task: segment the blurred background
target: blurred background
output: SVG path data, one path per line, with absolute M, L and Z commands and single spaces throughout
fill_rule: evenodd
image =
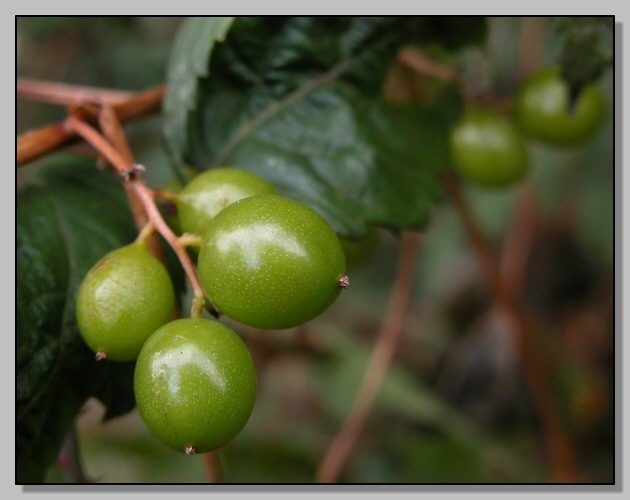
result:
M 508 321 L 496 305 L 458 212 L 447 200 L 433 207 L 429 224 L 420 237 L 411 303 L 396 356 L 340 482 L 427 483 L 535 483 L 553 481 L 547 446 Z M 463 193 L 482 232 L 498 249 L 526 211 L 536 222 L 528 249 L 520 303 L 529 318 L 548 372 L 549 385 L 583 482 L 608 483 L 614 482 L 615 439 L 614 232 L 613 72 L 609 69 L 599 81 L 611 111 L 601 131 L 584 146 L 561 150 L 530 142 L 531 173 L 527 181 L 502 193 L 462 184 Z M 255 409 L 244 431 L 219 453 L 223 481 L 230 483 L 310 483 L 323 454 L 348 413 L 370 357 L 391 292 L 399 247 L 397 237 L 384 230 L 374 228 L 362 242 L 346 242 L 351 286 L 325 314 L 295 330 L 259 331 L 232 324 L 250 347 L 258 372 L 259 388 Z M 57 17 L 17 19 L 17 75 L 23 77 L 133 91 L 163 83 L 169 52 L 181 18 Z M 102 423 L 103 408 L 97 400 L 89 400 L 77 421 L 77 435 L 83 469 L 88 478 L 103 483 L 194 483 L 207 481 L 202 457 L 189 457 L 169 449 L 148 434 L 136 411 Z M 518 60 L 522 61 L 522 18 L 488 18 L 489 34 L 486 45 L 463 53 L 467 68 L 474 68 L 476 81 L 509 96 Z M 148 169 L 144 179 L 152 187 L 165 187 L 174 179 L 160 135 L 159 115 L 125 125 L 134 154 Z M 64 118 L 63 107 L 19 100 L 17 107 L 17 133 Z M 557 49 L 549 39 L 547 19 L 537 19 L 528 33 L 538 57 L 532 67 L 554 59 Z M 48 482 L 65 482 L 64 458 L 48 472 Z M 521 208 L 523 198 L 533 203 Z

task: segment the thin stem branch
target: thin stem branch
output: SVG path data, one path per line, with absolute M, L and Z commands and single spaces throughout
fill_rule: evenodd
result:
M 129 165 L 123 157 L 98 131 L 85 122 L 71 114 L 66 120 L 67 124 L 94 147 L 99 153 L 103 155 L 122 177 L 126 179 L 125 185 L 128 192 L 139 200 L 149 221 L 173 249 L 177 256 L 191 285 L 193 292 L 191 316 L 199 317 L 206 302 L 204 293 L 193 264 L 184 247 L 180 244 L 179 239 L 164 220 L 155 202 L 152 189 L 147 186 L 138 176 L 129 176 L 134 170 L 135 165 Z
M 18 99 L 53 104 L 70 106 L 86 97 L 97 98 L 104 103 L 113 104 L 123 102 L 133 96 L 133 92 L 94 87 L 76 85 L 25 78 L 18 78 L 16 84 L 16 94 Z
M 500 273 L 504 282 L 509 289 L 513 290 L 514 297 L 518 297 L 525 284 L 528 263 L 532 242 L 538 223 L 538 215 L 535 203 L 532 183 L 526 180 L 520 188 L 514 214 L 509 225 L 509 231 L 504 240 L 500 264 Z
M 51 152 L 76 142 L 80 139 L 74 129 L 67 127 L 66 121 L 27 131 L 17 136 L 17 166 L 21 166 Z M 124 121 L 142 117 L 159 111 L 164 93 L 165 87 L 161 85 L 133 94 L 128 100 L 113 103 L 112 108 L 119 120 Z M 83 119 L 88 119 L 84 112 L 77 110 L 77 116 Z
M 124 175 L 125 172 L 129 172 L 131 165 L 96 129 L 78 117 L 70 114 L 65 121 L 67 128 L 83 138 L 95 148 L 120 175 Z
M 179 238 L 170 228 L 163 218 L 154 200 L 152 190 L 142 181 L 136 178 L 129 181 L 128 184 L 142 202 L 150 221 L 173 249 L 177 256 L 191 285 L 193 293 L 193 300 L 191 316 L 198 317 L 205 303 L 205 295 L 194 266 L 184 247 L 179 243 Z
M 544 36 L 547 23 L 547 17 L 523 17 L 521 20 L 521 31 L 518 49 L 517 60 L 517 65 L 515 77 L 518 79 L 522 78 L 532 72 L 539 66 L 541 58 L 542 50 L 544 46 L 545 36 Z
M 125 135 L 121 123 L 112 107 L 106 103 L 98 102 L 99 108 L 98 119 L 99 125 L 105 136 L 108 140 L 129 164 L 135 163 L 134 157 Z
M 418 48 L 409 46 L 402 49 L 399 53 L 397 59 L 399 63 L 412 69 L 419 74 L 437 78 L 443 81 L 451 81 L 457 79 L 457 74 L 455 70 L 452 66 L 441 64 L 431 59 L 420 50 Z
M 522 364 L 523 369 L 540 422 L 552 467 L 553 478 L 558 482 L 578 482 L 580 478 L 576 463 L 576 459 L 554 398 L 550 390 L 550 383 L 548 373 L 538 345 L 524 313 L 517 302 L 515 293 L 510 285 L 516 283 L 507 281 L 502 277 L 498 258 L 490 243 L 481 232 L 463 195 L 455 175 L 445 176 L 445 186 L 471 240 L 472 246 L 482 267 L 496 303 L 507 315 Z
M 175 193 L 166 190 L 156 189 L 154 187 L 153 192 L 154 197 L 156 197 L 169 202 L 173 203 L 177 203 L 179 200 L 179 196 Z
M 404 232 L 401 239 L 398 264 L 395 278 L 386 312 L 368 365 L 350 411 L 343 425 L 331 443 L 318 469 L 316 477 L 318 483 L 329 483 L 337 481 L 365 426 L 366 421 L 400 340 L 411 295 L 418 243 L 418 233 Z
M 183 233 L 179 238 L 179 242 L 181 246 L 186 247 L 194 247 L 199 248 L 202 242 L 202 238 L 200 235 L 193 233 Z
M 92 100 L 81 101 L 83 103 L 95 106 L 99 125 L 106 139 L 121 156 L 128 165 L 135 165 L 136 163 L 134 156 L 126 138 L 124 130 L 120 121 L 112 106 L 96 97 Z M 129 184 L 125 182 L 124 186 L 132 213 L 136 222 L 137 229 L 141 231 L 150 224 L 145 208 L 137 195 L 130 188 Z M 164 255 L 158 239 L 152 231 L 147 240 L 147 245 L 152 254 L 161 261 L 164 261 Z
M 209 483 L 218 483 L 222 482 L 222 477 L 221 472 L 220 461 L 218 451 L 213 451 L 202 454 L 202 458 L 204 463 L 204 469 Z

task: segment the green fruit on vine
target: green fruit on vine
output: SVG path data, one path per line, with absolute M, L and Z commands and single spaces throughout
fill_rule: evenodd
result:
M 170 276 L 162 263 L 153 256 L 143 243 L 135 242 L 112 251 L 99 260 L 89 271 L 80 284 L 76 298 L 76 318 L 81 335 L 87 344 L 97 355 L 97 359 L 105 358 L 116 361 L 129 361 L 135 359 L 146 339 L 158 328 L 171 319 L 175 302 L 173 286 Z
M 260 328 L 281 329 L 297 326 L 317 316 L 333 303 L 343 287 L 347 286 L 344 252 L 337 236 L 326 220 L 311 208 L 297 201 L 277 195 L 259 195 L 240 200 L 223 210 L 208 226 L 202 240 L 198 262 L 199 277 L 211 301 L 219 311 L 241 323 Z
M 274 186 L 266 180 L 256 174 L 242 169 L 230 167 L 212 169 L 197 175 L 178 193 L 177 207 L 179 224 L 183 232 L 202 234 L 209 221 L 213 219 L 219 212 L 229 205 L 239 200 L 250 196 L 262 194 L 273 194 L 277 192 Z
M 217 449 L 231 440 L 243 429 L 253 410 L 256 392 L 256 374 L 250 353 L 238 335 L 232 330 L 219 322 L 198 318 L 186 318 L 172 321 L 158 329 L 145 343 L 137 359 L 134 375 L 134 393 L 139 414 L 151 433 L 163 442 L 174 449 L 188 454 L 205 452 Z
M 601 127 L 606 108 L 603 93 L 594 83 L 583 86 L 571 108 L 569 101 L 569 85 L 562 79 L 559 67 L 551 66 L 538 71 L 522 81 L 515 92 L 513 102 L 513 111 L 514 119 L 524 134 L 551 145 L 558 146 L 574 146 L 583 143 Z
M 525 176 L 528 169 L 528 154 L 519 132 L 509 119 L 494 110 L 478 107 L 470 107 L 454 124 L 450 132 L 450 149 L 452 162 L 457 171 L 466 179 L 480 186 L 500 188 L 510 186 Z

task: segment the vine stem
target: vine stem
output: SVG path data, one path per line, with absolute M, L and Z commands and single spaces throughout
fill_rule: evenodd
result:
M 217 450 L 212 452 L 207 452 L 202 455 L 203 459 L 205 472 L 209 483 L 218 483 L 222 482 L 220 464 L 219 456 Z
M 194 267 L 185 249 L 179 242 L 179 238 L 170 228 L 163 219 L 155 202 L 153 196 L 153 191 L 142 181 L 138 178 L 129 180 L 130 187 L 137 195 L 142 202 L 144 206 L 150 221 L 154 224 L 156 229 L 173 249 L 181 263 L 182 267 L 190 282 L 193 292 L 193 297 L 191 313 L 191 317 L 200 317 L 205 301 L 205 296 Z
M 514 264 L 506 264 L 513 274 L 506 279 L 502 276 L 499 260 L 490 243 L 481 232 L 464 197 L 458 179 L 451 173 L 444 176 L 444 183 L 467 233 L 494 297 L 495 302 L 506 314 L 520 357 L 525 376 L 540 423 L 552 468 L 554 481 L 568 483 L 579 482 L 580 478 L 576 463 L 576 458 L 563 424 L 557 404 L 550 390 L 551 386 L 545 363 L 526 316 L 518 304 L 513 286 L 521 284 L 520 273 L 514 272 Z M 525 197 L 520 205 L 525 210 L 530 205 Z M 511 237 L 523 241 L 528 235 Z M 524 265 L 525 259 L 517 259 L 518 265 Z M 517 215 L 516 220 L 522 220 L 525 214 Z M 513 248 L 511 243 L 507 248 Z
M 79 138 L 73 129 L 67 126 L 66 120 L 24 132 L 17 137 L 17 143 L 16 160 L 17 166 L 23 165 L 57 149 L 77 142 Z M 122 121 L 130 120 L 151 114 L 160 110 L 165 90 L 164 84 L 131 95 L 128 99 L 111 103 L 111 99 L 94 89 L 91 96 L 101 98 L 104 103 L 110 104 L 118 119 Z M 58 94 L 57 83 L 40 81 L 37 96 L 25 92 L 19 93 L 17 98 L 52 102 Z M 83 110 L 77 110 L 77 115 L 86 120 L 90 115 Z M 64 97 L 58 99 L 67 104 L 77 104 L 76 99 L 71 102 Z M 20 78 L 17 81 L 18 88 L 24 85 L 24 80 Z M 85 89 L 85 87 L 78 87 L 78 89 Z
M 318 483 L 329 483 L 336 482 L 360 436 L 392 359 L 401 337 L 410 300 L 418 246 L 418 233 L 407 231 L 402 234 L 396 273 L 386 312 L 369 362 L 349 413 L 341 428 L 329 446 L 317 470 L 316 479 Z
M 397 59 L 398 63 L 408 67 L 420 74 L 436 78 L 446 82 L 456 80 L 458 75 L 452 66 L 438 63 L 427 56 L 420 50 L 415 47 L 409 46 L 403 48 L 398 54 Z
M 85 86 L 25 78 L 18 78 L 16 84 L 16 95 L 18 99 L 63 105 L 69 106 L 86 97 L 95 97 L 105 103 L 113 104 L 123 102 L 129 99 L 133 96 L 134 92 L 115 90 L 104 88 Z
M 185 249 L 180 243 L 178 237 L 165 222 L 154 200 L 154 192 L 135 173 L 144 169 L 136 164 L 130 165 L 125 157 L 120 153 L 95 129 L 87 123 L 74 115 L 69 115 L 65 122 L 67 126 L 93 146 L 112 166 L 125 180 L 126 188 L 134 194 L 142 204 L 149 221 L 173 249 L 177 256 L 191 285 L 193 292 L 193 298 L 191 312 L 191 317 L 199 317 L 205 303 L 205 296 L 194 267 Z

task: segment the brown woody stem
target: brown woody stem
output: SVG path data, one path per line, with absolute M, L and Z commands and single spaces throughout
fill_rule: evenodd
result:
M 80 139 L 73 128 L 67 127 L 65 121 L 22 133 L 17 138 L 17 153 L 16 158 L 18 167 L 23 165 L 57 149 L 75 143 Z M 122 122 L 151 114 L 160 110 L 161 104 L 165 89 L 163 84 L 143 91 L 132 94 L 127 100 L 112 102 L 106 96 L 96 93 L 101 99 L 111 105 L 118 119 Z M 40 82 L 39 89 L 36 95 L 38 100 L 48 100 L 48 103 L 56 99 L 52 96 L 57 95 L 58 91 L 54 89 L 55 84 L 48 82 Z M 18 94 L 18 98 L 33 98 L 33 93 L 23 92 Z M 85 112 L 77 109 L 77 114 L 83 119 L 89 119 Z M 67 96 L 58 99 L 69 105 L 71 100 Z M 23 79 L 18 79 L 18 87 L 24 87 Z M 46 91 L 41 89 L 46 85 L 52 86 Z M 48 99 L 43 96 L 47 93 Z
M 76 85 L 25 78 L 18 78 L 16 84 L 16 91 L 18 99 L 70 106 L 86 97 L 96 98 L 105 103 L 113 104 L 128 101 L 135 93 L 127 91 L 120 91 L 102 88 Z
M 127 160 L 93 127 L 83 120 L 73 115 L 69 115 L 65 121 L 67 128 L 83 138 L 95 148 L 119 174 L 124 175 L 124 173 L 130 170 L 131 166 Z

